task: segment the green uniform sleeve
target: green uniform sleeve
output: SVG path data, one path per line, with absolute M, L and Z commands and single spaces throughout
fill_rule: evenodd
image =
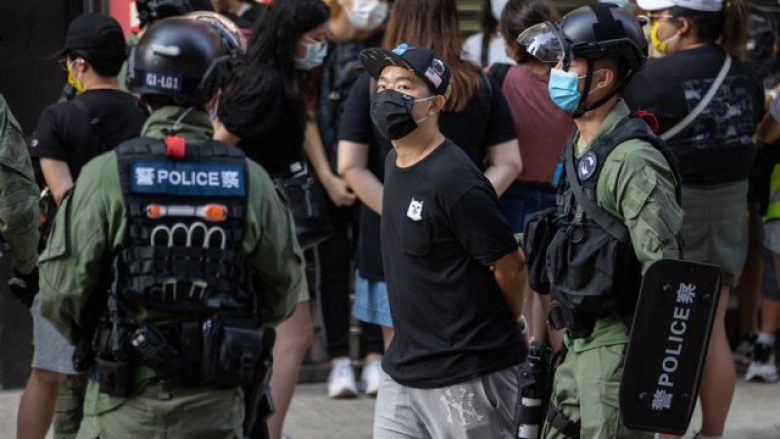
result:
M 638 140 L 630 140 L 618 146 L 608 157 L 599 180 L 597 190 L 601 206 L 623 220 L 629 231 L 636 255 L 645 270 L 656 260 L 673 257 L 679 257 L 679 246 L 676 238 L 682 225 L 682 210 L 675 198 L 675 181 L 674 176 L 661 152 L 645 142 Z
M 39 236 L 40 213 L 38 203 L 38 188 L 35 182 L 31 161 L 22 133 L 21 127 L 9 110 L 4 99 L 0 94 L 0 233 L 15 251 L 14 269 L 26 275 L 35 269 Z
M 87 304 L 91 296 L 97 292 L 110 273 L 110 255 L 120 247 L 126 224 L 115 154 L 111 152 L 97 157 L 84 166 L 72 190 L 66 194 L 54 222 L 46 248 L 39 258 L 42 301 L 41 312 L 72 343 L 80 332 L 97 316 L 88 315 Z
M 256 274 L 256 287 L 261 297 L 260 316 L 264 324 L 271 325 L 278 323 L 291 315 L 297 304 L 299 298 L 307 287 L 303 274 L 303 255 L 296 238 L 294 223 L 284 198 L 278 194 L 267 173 L 258 165 L 251 161 L 247 161 L 249 195 L 244 250 L 248 256 L 250 265 Z

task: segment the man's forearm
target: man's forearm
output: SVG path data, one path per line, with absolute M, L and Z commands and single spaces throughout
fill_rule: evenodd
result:
M 523 305 L 527 281 L 527 270 L 518 251 L 505 256 L 494 265 L 494 277 L 511 310 L 513 316 L 516 320 L 523 314 Z

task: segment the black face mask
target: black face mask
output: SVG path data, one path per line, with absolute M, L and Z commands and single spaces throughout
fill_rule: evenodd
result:
M 389 140 L 397 140 L 406 136 L 416 129 L 418 125 L 414 119 L 412 112 L 415 102 L 413 97 L 394 90 L 385 90 L 373 94 L 371 98 L 371 103 L 370 114 L 372 122 L 380 134 L 385 138 Z

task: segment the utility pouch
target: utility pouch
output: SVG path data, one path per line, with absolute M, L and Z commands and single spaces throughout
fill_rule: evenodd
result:
M 154 370 L 156 375 L 161 378 L 166 378 L 170 377 L 182 369 L 182 362 L 178 352 L 168 341 L 166 337 L 158 328 L 151 324 L 144 322 L 130 335 L 129 342 L 139 356 L 142 364 Z
M 535 291 L 542 294 L 548 294 L 550 289 L 550 283 L 548 278 L 546 264 L 548 248 L 555 233 L 557 227 L 556 222 L 557 208 L 549 208 L 527 216 L 524 226 L 523 243 L 523 248 L 527 262 L 528 270 L 528 278 L 530 287 Z
M 133 372 L 134 368 L 132 362 L 128 360 L 111 360 L 96 358 L 97 366 L 98 380 L 100 391 L 109 395 L 119 397 L 127 397 L 132 393 L 134 374 Z
M 631 263 L 634 257 L 630 243 L 620 242 L 598 225 L 591 223 L 586 223 L 563 230 L 559 230 L 554 236 L 547 256 L 551 289 L 557 293 L 556 299 L 568 308 L 585 312 L 603 312 L 608 305 L 616 305 L 619 295 L 612 294 L 623 289 L 627 294 L 631 289 L 632 282 L 629 275 L 634 272 Z M 615 304 L 609 304 L 604 301 L 615 300 Z
M 208 318 L 203 325 L 203 352 L 201 368 L 201 377 L 205 383 L 224 386 L 245 386 L 250 384 L 255 380 L 264 351 L 264 346 L 256 320 L 245 315 L 218 315 Z

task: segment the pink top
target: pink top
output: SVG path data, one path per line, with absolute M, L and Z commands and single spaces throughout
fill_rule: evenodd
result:
M 550 100 L 547 89 L 548 75 L 539 75 L 532 72 L 523 64 L 511 66 L 502 85 L 502 90 L 511 111 L 523 163 L 523 171 L 517 180 L 530 183 L 551 183 L 555 166 L 567 139 L 574 127 L 573 120 Z

